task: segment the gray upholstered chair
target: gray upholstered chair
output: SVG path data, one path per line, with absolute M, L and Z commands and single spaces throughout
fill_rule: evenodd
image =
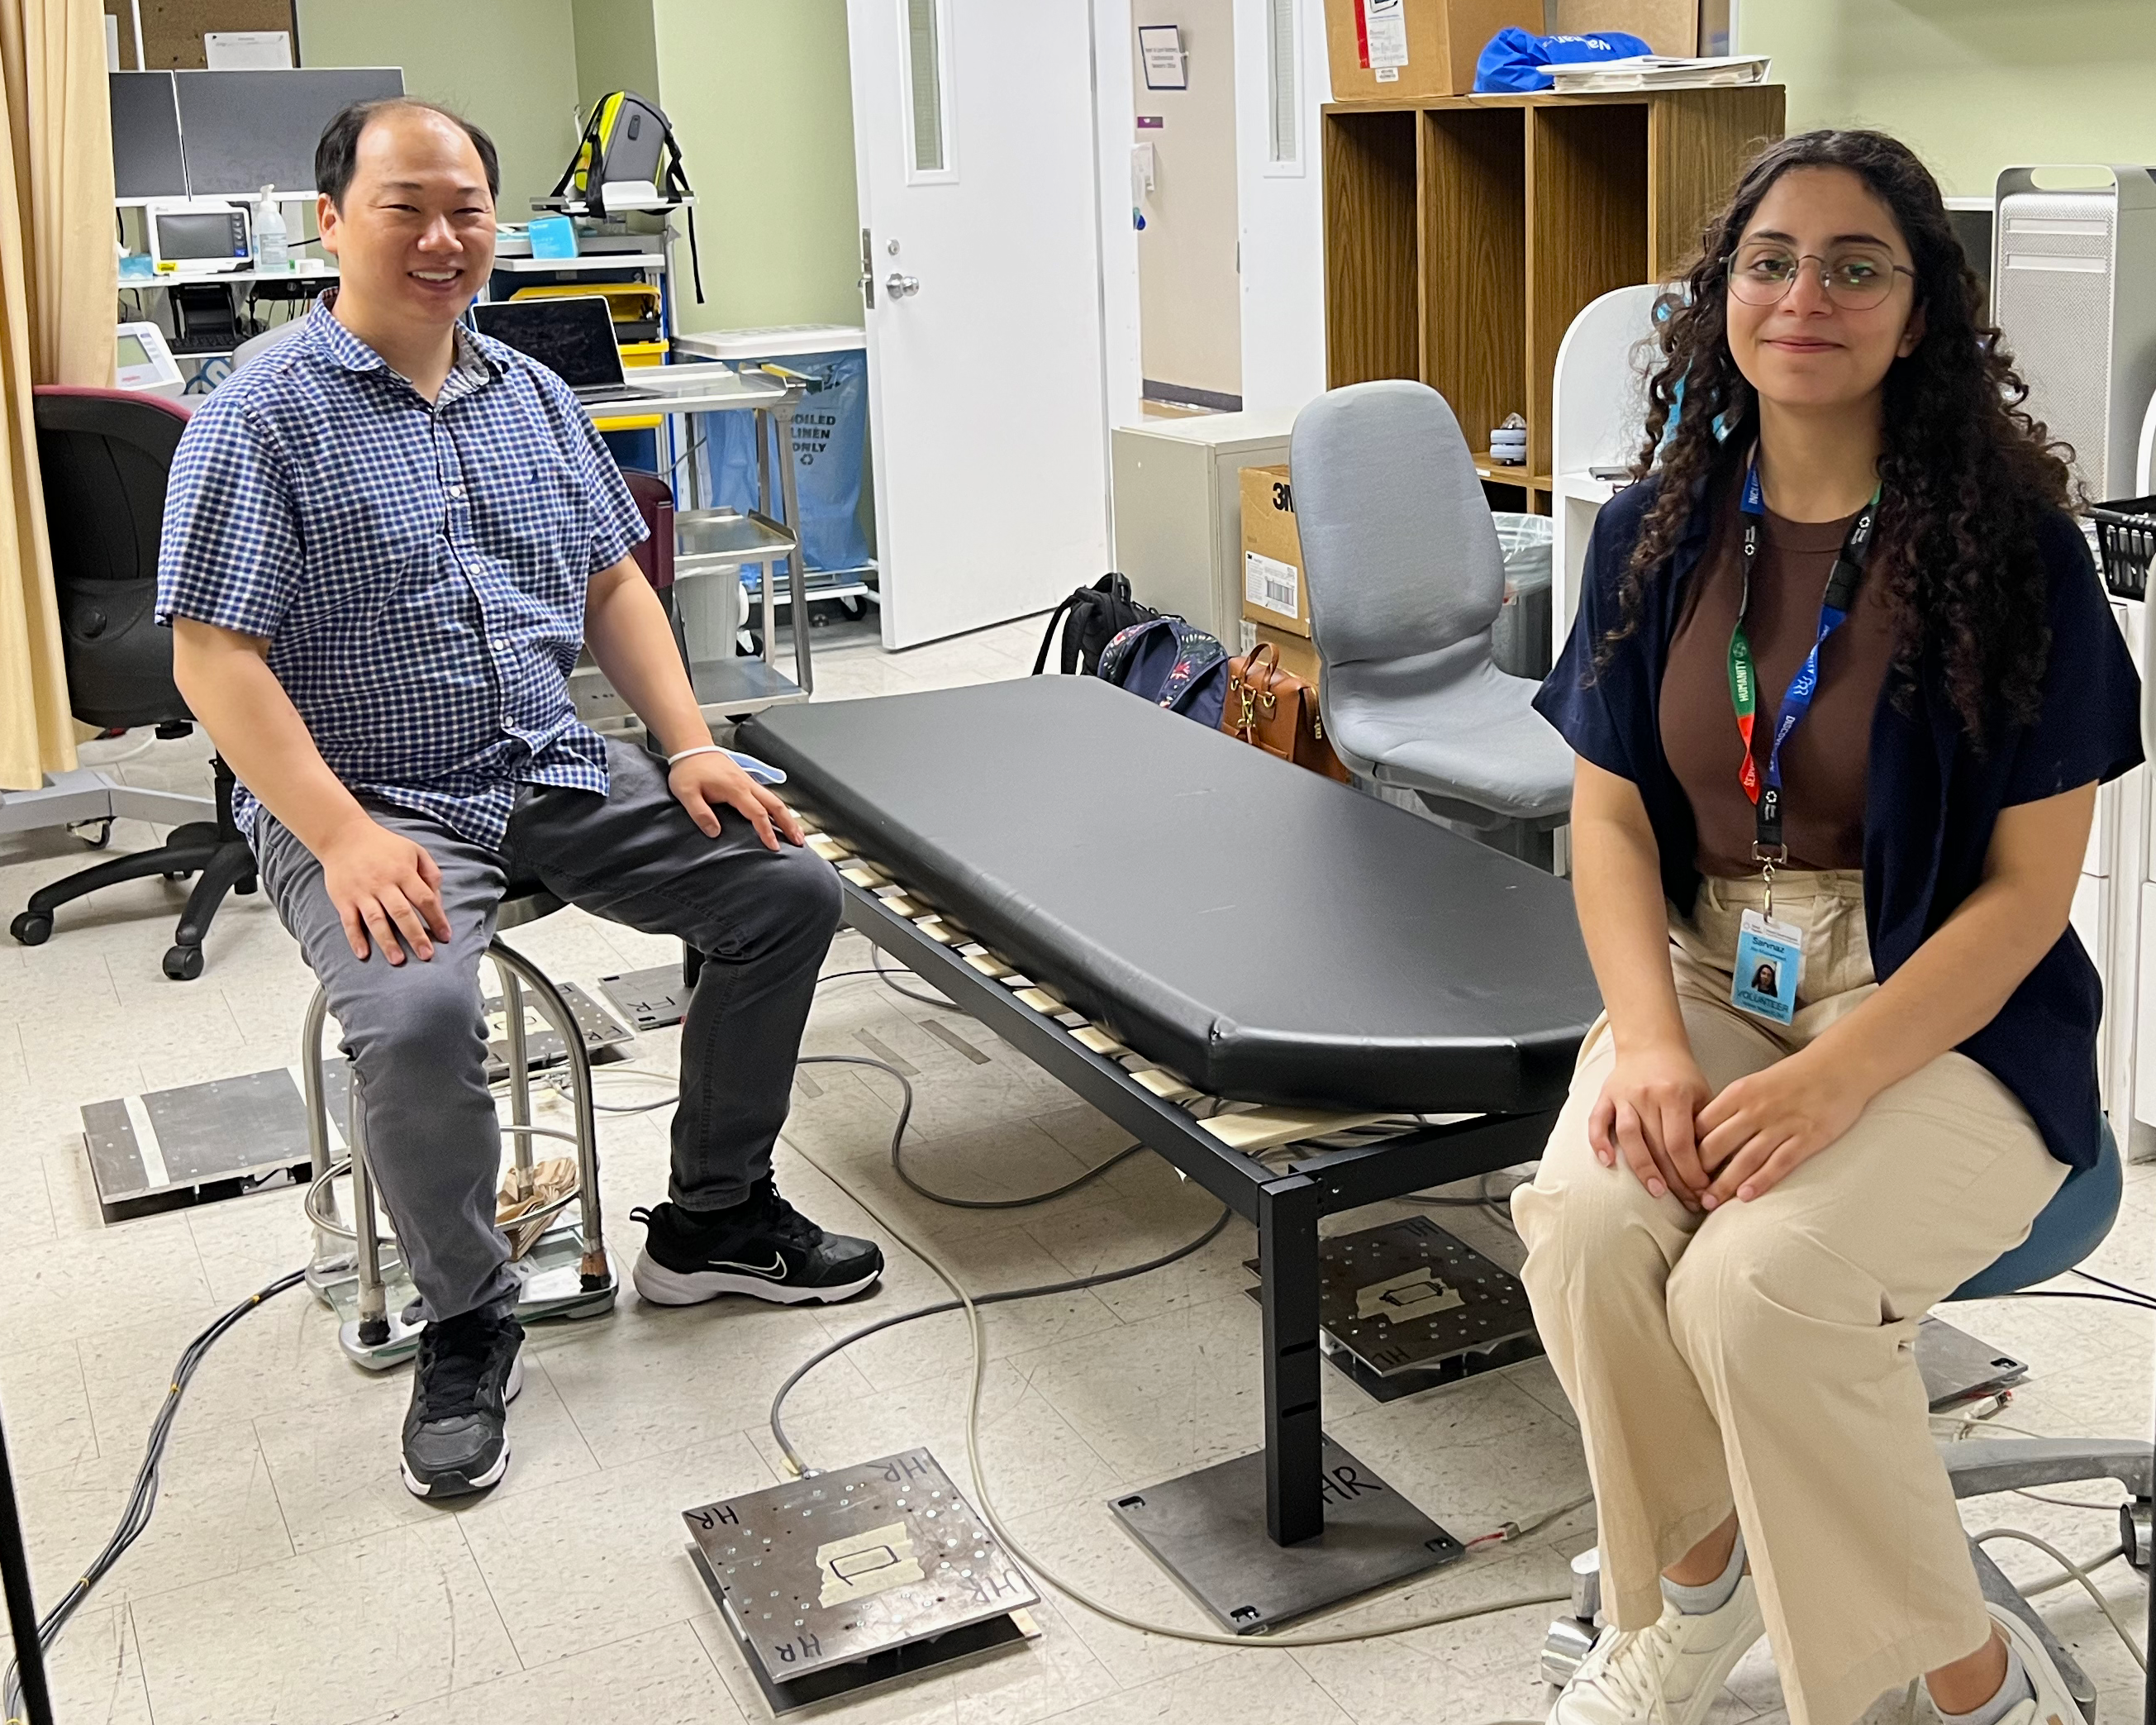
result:
M 268 328 L 241 342 L 232 355 L 231 364 L 234 372 L 242 368 L 264 352 L 299 334 L 305 324 L 305 316 L 299 316 L 271 325 Z
M 1434 813 L 1523 855 L 1522 836 L 1544 834 L 1567 816 L 1573 769 L 1570 748 L 1530 705 L 1537 684 L 1495 669 L 1491 634 L 1503 599 L 1502 552 L 1488 504 L 1453 413 L 1439 393 L 1413 381 L 1379 381 L 1332 390 L 1301 411 L 1292 430 L 1291 472 L 1316 646 L 1322 661 L 1322 712 L 1335 749 L 1359 780 L 1412 792 Z

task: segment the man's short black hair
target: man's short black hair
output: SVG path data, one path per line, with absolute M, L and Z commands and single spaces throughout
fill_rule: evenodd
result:
M 331 121 L 321 136 L 315 156 L 315 188 L 339 208 L 355 172 L 357 148 L 362 134 L 371 120 L 387 111 L 398 109 L 419 110 L 439 115 L 458 125 L 468 136 L 481 161 L 490 198 L 498 199 L 500 182 L 499 156 L 495 143 L 485 130 L 447 106 L 413 96 L 389 96 L 347 104 Z

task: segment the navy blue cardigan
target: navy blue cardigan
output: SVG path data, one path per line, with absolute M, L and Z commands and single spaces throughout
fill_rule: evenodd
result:
M 2138 678 L 2078 526 L 2061 512 L 2042 523 L 2037 542 L 2050 580 L 2051 652 L 2037 721 L 2004 731 L 1980 756 L 1971 746 L 1948 697 L 1935 652 L 1921 656 L 1912 696 L 1897 706 L 1891 674 L 1873 719 L 1866 789 L 1863 873 L 1870 944 L 1876 978 L 1888 979 L 1977 886 L 1999 809 L 2118 777 L 2141 762 Z M 1637 785 L 1656 837 L 1666 898 L 1688 915 L 1698 890 L 1693 811 L 1664 753 L 1658 722 L 1661 677 L 1687 583 L 1710 539 L 1710 511 L 1696 508 L 1666 571 L 1648 586 L 1638 628 L 1598 672 L 1594 649 L 1619 617 L 1618 588 L 1657 485 L 1653 477 L 1625 489 L 1600 512 L 1591 542 L 1577 619 L 1568 644 L 1534 704 L 1583 758 Z M 2054 1156 L 2076 1168 L 2094 1163 L 2099 1139 L 2096 1037 L 2102 1002 L 2100 978 L 2070 927 L 1985 1027 L 1961 1045 L 1961 1051 L 1995 1074 L 2025 1105 Z

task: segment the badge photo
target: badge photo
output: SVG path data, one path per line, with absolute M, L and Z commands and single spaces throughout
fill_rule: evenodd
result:
M 1792 925 L 1778 922 L 1753 910 L 1743 916 L 1732 978 L 1732 1002 L 1743 1011 L 1785 1026 L 1794 1020 L 1803 957 L 1801 932 Z

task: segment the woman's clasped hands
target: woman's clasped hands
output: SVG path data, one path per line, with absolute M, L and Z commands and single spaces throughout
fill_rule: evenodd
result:
M 1687 1048 L 1652 1048 L 1620 1053 L 1589 1117 L 1589 1145 L 1605 1167 L 1626 1167 L 1655 1198 L 1673 1194 L 1690 1209 L 1710 1210 L 1732 1200 L 1751 1201 L 1771 1189 L 1804 1163 L 1833 1144 L 1858 1118 L 1870 1097 L 1846 1076 L 1836 1074 L 1815 1046 L 1791 1055 L 1715 1092 Z

